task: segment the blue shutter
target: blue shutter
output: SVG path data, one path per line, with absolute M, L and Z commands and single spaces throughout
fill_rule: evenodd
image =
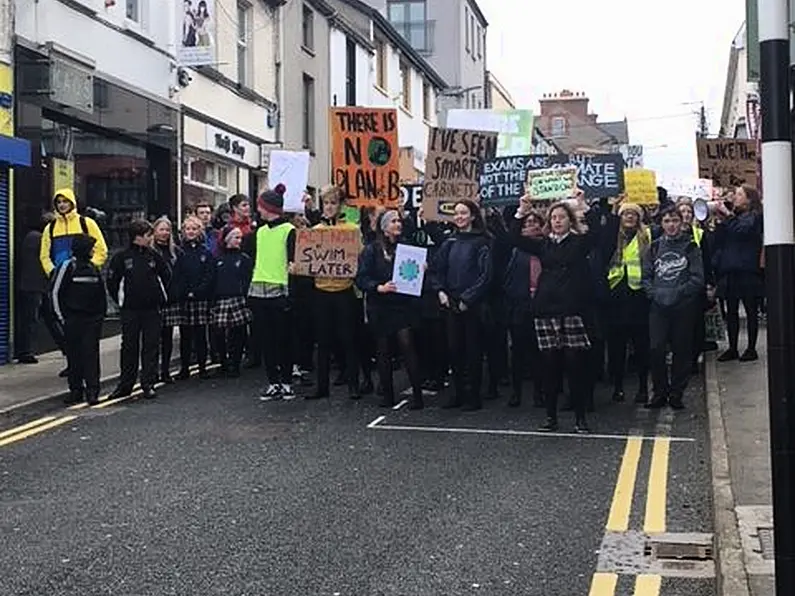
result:
M 11 358 L 10 348 L 11 340 L 12 319 L 10 309 L 11 287 L 12 283 L 11 274 L 12 270 L 11 263 L 11 244 L 12 240 L 10 230 L 11 209 L 9 197 L 9 167 L 5 164 L 0 164 L 0 365 L 7 364 Z

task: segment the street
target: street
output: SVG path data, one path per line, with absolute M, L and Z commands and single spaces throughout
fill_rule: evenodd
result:
M 693 380 L 685 412 L 653 411 L 610 402 L 608 388 L 600 385 L 590 436 L 570 435 L 574 416 L 564 412 L 558 436 L 535 433 L 544 413 L 527 403 L 515 411 L 501 402 L 487 402 L 484 411 L 469 414 L 439 409 L 440 397 L 428 397 L 424 412 L 379 409 L 374 396 L 355 403 L 340 396 L 319 403 L 299 400 L 263 404 L 255 399 L 259 389 L 257 370 L 236 381 L 190 381 L 160 390 L 157 401 L 129 400 L 87 408 L 39 407 L 5 416 L 0 427 L 0 526 L 4 547 L 0 552 L 0 595 L 313 595 L 413 596 L 474 594 L 558 596 L 601 595 L 715 595 L 713 562 L 686 556 L 676 561 L 657 560 L 642 549 L 647 539 L 686 533 L 704 534 L 711 541 L 712 521 L 708 441 L 702 377 Z

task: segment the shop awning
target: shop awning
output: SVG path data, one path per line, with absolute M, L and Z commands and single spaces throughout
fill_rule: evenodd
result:
M 29 167 L 31 164 L 31 145 L 29 141 L 21 138 L 0 135 L 0 162 L 15 166 L 24 166 Z

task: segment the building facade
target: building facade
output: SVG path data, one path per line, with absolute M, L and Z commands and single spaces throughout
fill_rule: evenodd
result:
M 511 110 L 516 108 L 514 101 L 509 92 L 496 77 L 492 71 L 487 71 L 487 91 L 488 103 L 491 109 L 502 110 Z
M 279 137 L 280 119 L 277 88 L 277 57 L 279 53 L 279 26 L 282 10 L 279 0 L 246 3 L 233 0 L 216 0 L 216 13 L 214 45 L 216 62 L 187 69 L 187 77 L 177 89 L 176 96 L 182 108 L 181 189 L 181 211 L 186 211 L 199 202 L 218 205 L 234 194 L 243 194 L 253 199 L 267 184 L 267 150 L 281 145 Z
M 354 105 L 376 107 L 397 108 L 400 151 L 401 183 L 417 182 L 424 173 L 428 133 L 430 128 L 438 125 L 437 111 L 441 93 L 448 86 L 444 80 L 395 29 L 381 13 L 358 0 L 328 0 L 337 11 L 331 30 L 330 105 Z
M 757 138 L 759 125 L 757 114 L 759 105 L 758 84 L 749 81 L 748 68 L 748 57 L 747 30 L 744 23 L 731 43 L 729 60 L 725 85 L 719 136 L 744 139 Z

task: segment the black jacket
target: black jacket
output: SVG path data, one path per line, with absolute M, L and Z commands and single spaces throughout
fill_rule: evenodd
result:
M 107 303 L 105 290 L 101 274 L 97 268 L 90 261 L 71 258 L 56 269 L 52 279 L 51 295 L 53 311 L 62 324 L 69 319 L 77 317 L 95 320 L 102 320 L 106 312 Z
M 400 308 L 405 307 L 409 308 L 413 305 L 419 306 L 419 298 L 405 294 L 393 293 L 382 294 L 377 291 L 378 286 L 387 283 L 393 279 L 395 257 L 393 251 L 390 260 L 386 256 L 381 243 L 376 241 L 366 245 L 359 257 L 359 261 L 355 283 L 359 289 L 367 294 L 367 307 L 370 311 L 382 308 Z
M 221 254 L 215 258 L 213 289 L 213 298 L 245 297 L 248 293 L 253 271 L 253 260 L 240 250 L 223 250 Z
M 166 289 L 170 282 L 170 274 L 168 266 L 158 252 L 151 248 L 134 245 L 116 254 L 111 260 L 108 271 L 107 286 L 108 292 L 112 299 L 124 310 L 151 310 L 159 307 L 166 303 L 168 297 Z
M 173 271 L 177 260 L 182 254 L 182 248 L 178 246 L 175 246 L 175 252 L 173 258 L 170 252 L 167 245 L 162 245 L 155 243 L 153 247 L 162 257 L 168 269 L 170 282 L 166 288 L 168 296 L 168 303 L 174 303 L 178 301 L 175 294 Z
M 202 241 L 194 240 L 182 244 L 182 253 L 176 261 L 173 270 L 173 289 L 175 298 L 179 301 L 194 300 L 209 300 L 212 296 L 212 288 L 214 269 L 214 261 L 211 254 Z
M 435 255 L 430 270 L 432 290 L 445 292 L 453 302 L 461 301 L 468 307 L 475 306 L 485 298 L 490 289 L 492 274 L 492 251 L 489 237 L 482 233 L 474 232 L 456 232 L 453 236 L 444 241 Z
M 37 230 L 31 230 L 26 234 L 18 251 L 17 256 L 16 270 L 18 277 L 18 282 L 17 289 L 22 292 L 38 293 L 43 294 L 47 292 L 49 288 L 49 282 L 41 263 L 39 255 L 42 233 Z

